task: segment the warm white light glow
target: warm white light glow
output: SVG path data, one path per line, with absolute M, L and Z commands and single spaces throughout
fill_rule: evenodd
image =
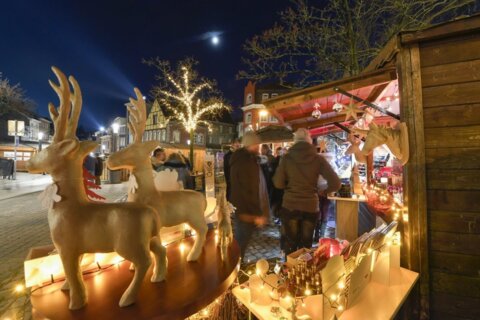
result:
M 197 85 L 192 87 L 190 81 L 190 70 L 186 67 L 182 67 L 183 72 L 182 79 L 176 79 L 170 74 L 165 74 L 166 78 L 176 90 L 176 92 L 172 92 L 163 90 L 159 90 L 159 94 L 164 98 L 161 101 L 167 109 L 173 113 L 172 118 L 176 119 L 180 122 L 187 132 L 189 132 L 196 129 L 198 124 L 204 124 L 209 128 L 210 124 L 202 119 L 205 115 L 214 114 L 223 109 L 229 109 L 224 104 L 214 101 L 208 105 L 202 104 L 202 100 L 197 96 L 203 89 L 212 89 L 211 85 L 205 81 Z
M 337 295 L 333 294 L 330 296 L 330 298 L 332 301 L 336 301 L 337 299 Z
M 105 131 L 105 127 L 101 126 L 99 128 L 100 131 Z
M 23 292 L 25 288 L 24 285 L 20 284 L 19 284 L 15 286 L 15 290 L 18 294 L 19 293 Z
M 113 123 L 112 126 L 113 132 L 114 134 L 118 134 L 119 133 L 119 129 L 120 125 L 117 123 Z
M 181 243 L 179 247 L 180 252 L 183 253 L 185 250 L 185 244 L 183 243 Z
M 343 282 L 339 282 L 338 287 L 340 289 L 344 289 L 345 287 L 345 283 L 342 281 Z
M 340 311 L 343 311 L 344 309 L 343 305 L 339 305 L 337 309 Z
M 306 289 L 305 291 L 305 295 L 307 295 L 307 296 L 311 295 L 311 290 L 310 289 Z
M 266 110 L 261 110 L 259 113 L 260 116 L 263 117 L 268 115 L 268 111 Z

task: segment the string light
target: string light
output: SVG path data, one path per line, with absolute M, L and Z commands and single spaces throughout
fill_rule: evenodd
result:
M 187 132 L 190 132 L 196 129 L 199 124 L 204 124 L 210 127 L 210 124 L 200 119 L 205 115 L 219 112 L 222 110 L 230 110 L 227 106 L 219 102 L 214 102 L 207 104 L 202 104 L 201 99 L 195 97 L 203 90 L 206 89 L 213 89 L 211 85 L 205 81 L 191 88 L 191 80 L 189 70 L 186 66 L 182 66 L 181 70 L 183 71 L 183 85 L 177 83 L 171 74 L 167 73 L 165 74 L 167 79 L 173 86 L 176 90 L 178 94 L 163 90 L 158 90 L 159 94 L 164 97 L 161 101 L 173 114 L 172 118 L 174 118 L 180 122 Z M 173 105 L 169 102 L 173 100 Z
M 25 288 L 24 285 L 20 284 L 19 284 L 15 286 L 15 292 L 19 293 L 23 292 Z
M 179 245 L 179 249 L 182 254 L 185 250 L 185 245 L 183 242 Z
M 337 299 L 337 295 L 333 294 L 330 296 L 330 298 L 332 301 L 336 301 Z
M 337 310 L 342 311 L 344 310 L 344 306 L 343 305 L 339 305 L 337 308 Z

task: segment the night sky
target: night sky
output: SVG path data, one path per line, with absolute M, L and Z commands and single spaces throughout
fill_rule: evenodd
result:
M 84 103 L 80 122 L 86 129 L 95 130 L 101 125 L 107 125 L 114 117 L 125 114 L 124 104 L 133 92 L 133 87 L 137 86 L 145 93 L 149 92 L 154 81 L 155 70 L 141 63 L 142 58 L 158 56 L 163 59 L 176 61 L 190 55 L 200 61 L 199 71 L 202 75 L 216 80 L 227 101 L 236 107 L 242 105 L 244 81 L 235 80 L 235 75 L 241 67 L 242 46 L 245 40 L 271 26 L 278 17 L 277 12 L 285 8 L 291 3 L 287 0 L 209 0 L 200 1 L 188 0 L 164 1 L 160 0 L 62 1 L 19 0 L 2 2 L 2 13 L 0 21 L 0 72 L 13 83 L 20 83 L 27 94 L 37 105 L 37 112 L 41 115 L 48 115 L 47 104 L 50 100 L 57 105 L 58 99 L 46 80 L 55 78 L 49 67 L 54 64 L 68 74 L 74 75 L 82 87 Z M 204 35 L 209 32 L 220 32 L 220 44 L 215 47 Z

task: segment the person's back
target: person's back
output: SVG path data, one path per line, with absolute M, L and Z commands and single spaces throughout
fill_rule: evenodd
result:
M 273 181 L 276 188 L 284 189 L 284 193 L 282 201 L 282 207 L 279 214 L 282 222 L 282 249 L 288 254 L 302 247 L 310 248 L 312 244 L 314 230 L 319 217 L 319 193 L 317 185 L 318 179 L 321 174 L 326 181 L 328 185 L 324 192 L 326 193 L 338 190 L 341 184 L 339 179 L 335 172 L 324 158 L 317 154 L 315 147 L 311 143 L 311 138 L 307 129 L 299 129 L 294 134 L 294 139 L 295 143 L 282 158 L 274 176 Z
M 318 192 L 317 183 L 320 175 L 328 182 L 328 186 L 325 192 L 327 193 L 335 191 L 340 187 L 340 181 L 338 177 L 326 160 L 316 153 L 315 147 L 306 141 L 301 141 L 294 144 L 280 162 L 281 171 L 278 176 L 274 177 L 275 185 L 283 183 L 279 181 L 284 174 L 286 183 L 284 183 L 283 207 L 292 210 L 298 210 L 308 212 L 318 212 Z

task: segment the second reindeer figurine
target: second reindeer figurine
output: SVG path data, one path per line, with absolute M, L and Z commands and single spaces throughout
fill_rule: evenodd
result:
M 138 186 L 138 190 L 129 190 L 128 197 L 128 201 L 132 201 L 149 205 L 155 209 L 160 223 L 160 227 L 169 227 L 178 225 L 186 222 L 197 234 L 194 245 L 187 257 L 187 261 L 196 261 L 202 252 L 203 247 L 208 229 L 205 219 L 204 214 L 207 204 L 205 197 L 202 193 L 190 190 L 170 191 L 158 191 L 155 187 L 153 173 L 150 158 L 150 153 L 158 146 L 158 141 L 150 141 L 142 142 L 142 138 L 146 124 L 146 108 L 142 93 L 135 87 L 136 99 L 130 98 L 131 105 L 128 107 L 130 112 L 129 124 L 129 128 L 134 137 L 134 142 L 127 147 L 117 152 L 110 156 L 107 162 L 108 167 L 113 170 L 120 169 L 129 169 L 134 177 Z

